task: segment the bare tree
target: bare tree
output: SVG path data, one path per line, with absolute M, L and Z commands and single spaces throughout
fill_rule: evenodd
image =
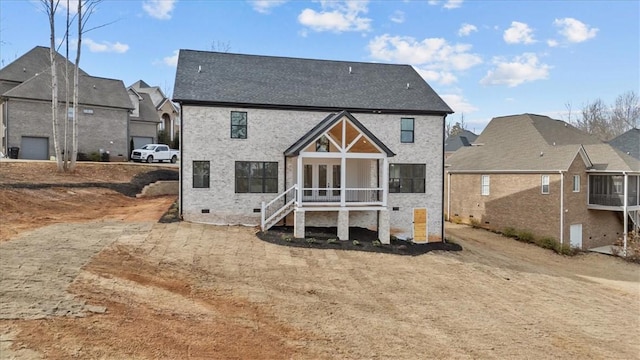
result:
M 54 148 L 56 156 L 58 171 L 64 171 L 64 170 L 60 147 L 58 141 L 58 92 L 57 65 L 57 53 L 55 49 L 55 14 L 59 5 L 59 0 L 40 0 L 48 17 L 50 28 L 50 55 L 51 77 L 51 96 L 52 124 Z
M 638 126 L 640 115 L 640 107 L 638 97 L 632 90 L 617 97 L 614 107 L 608 107 L 600 98 L 584 106 L 582 110 L 582 118 L 572 123 L 578 128 L 597 137 L 603 141 L 608 141 L 630 129 Z
M 633 91 L 629 91 L 620 95 L 616 99 L 615 105 L 612 111 L 612 123 L 615 124 L 616 132 L 620 134 L 631 128 L 640 128 L 640 101 L 637 94 Z

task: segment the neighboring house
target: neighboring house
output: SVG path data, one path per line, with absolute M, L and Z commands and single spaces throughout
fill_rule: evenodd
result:
M 48 159 L 55 154 L 53 138 L 51 108 L 51 77 L 49 57 L 49 49 L 45 47 L 36 47 L 0 70 L 0 115 L 3 125 L 2 152 L 6 154 L 9 148 L 20 147 L 19 158 L 28 159 Z M 79 152 L 109 151 L 114 156 L 126 157 L 128 150 L 128 126 L 129 112 L 132 107 L 122 81 L 91 76 L 79 69 L 78 148 Z M 58 58 L 59 112 L 60 135 L 66 118 L 72 120 L 73 113 L 65 109 L 66 88 L 64 84 L 65 59 L 57 53 Z M 70 80 L 75 66 L 69 63 Z M 68 98 L 72 101 L 72 89 Z M 69 88 L 73 88 L 72 79 Z M 59 140 L 61 148 L 63 140 Z
M 453 112 L 411 66 L 339 61 L 333 61 L 180 50 L 173 98 L 181 106 L 181 183 L 180 210 L 185 220 L 217 224 L 262 225 L 264 230 L 283 219 L 287 225 L 293 225 L 295 237 L 303 237 L 305 226 L 337 227 L 338 238 L 347 240 L 349 226 L 377 229 L 381 241 L 388 243 L 391 235 L 422 241 L 441 241 L 443 237 L 442 209 L 443 177 L 443 133 L 445 116 Z
M 523 114 L 494 118 L 476 140 L 476 146 L 462 148 L 447 159 L 447 213 L 450 220 L 457 218 L 467 222 L 476 222 L 486 228 L 502 231 L 507 227 L 530 231 L 536 236 L 550 236 L 564 244 L 586 249 L 612 244 L 633 228 L 638 229 L 640 206 L 640 162 L 564 122 L 539 115 Z
M 613 139 L 608 142 L 610 145 L 616 148 L 626 154 L 633 157 L 638 160 L 640 160 L 640 128 L 633 128 Z
M 455 135 L 447 137 L 445 140 L 445 158 L 447 158 L 460 148 L 465 147 L 471 146 L 473 142 L 477 139 L 478 135 L 477 135 L 470 131 L 466 130 L 462 130 L 461 132 Z
M 130 90 L 134 90 L 139 94 L 147 94 L 151 101 L 155 109 L 158 119 L 157 131 L 166 130 L 169 136 L 169 140 L 173 142 L 179 128 L 179 111 L 176 105 L 168 98 L 165 95 L 158 86 L 151 86 L 140 79 L 129 87 Z
M 149 94 L 138 92 L 135 88 L 129 87 L 127 90 L 134 110 L 130 113 L 130 130 L 129 134 L 131 150 L 138 149 L 147 144 L 156 143 L 159 127 L 162 121 L 158 114 Z

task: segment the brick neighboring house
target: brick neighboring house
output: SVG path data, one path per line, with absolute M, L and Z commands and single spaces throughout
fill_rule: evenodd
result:
M 51 78 L 49 56 L 49 48 L 37 46 L 0 70 L 0 117 L 3 125 L 2 150 L 5 154 L 10 147 L 20 147 L 19 158 L 28 159 L 48 159 L 55 154 L 51 118 Z M 79 69 L 79 108 L 77 114 L 78 118 L 78 151 L 88 153 L 101 150 L 110 152 L 112 156 L 121 156 L 126 159 L 128 147 L 128 126 L 129 112 L 132 107 L 123 84 L 121 80 L 94 77 Z M 73 116 L 65 110 L 66 89 L 64 83 L 65 64 L 67 60 L 57 53 L 58 60 L 59 110 L 60 135 L 65 121 Z M 69 62 L 70 80 L 75 66 Z M 72 100 L 72 89 L 68 97 Z M 71 81 L 70 89 L 74 88 Z
M 174 141 L 175 138 L 179 129 L 179 110 L 175 104 L 170 100 L 158 86 L 151 86 L 142 80 L 140 80 L 129 86 L 128 90 L 132 90 L 141 95 L 146 94 L 144 97 L 148 97 L 155 110 L 157 121 L 157 125 L 156 132 L 164 130 L 166 131 L 170 141 Z M 146 116 L 144 120 L 150 119 L 150 116 Z
M 445 116 L 453 112 L 411 66 L 277 57 L 180 50 L 173 98 L 181 106 L 181 167 L 180 210 L 185 220 L 217 224 L 261 225 L 265 229 L 280 221 L 293 226 L 295 236 L 303 238 L 305 226 L 324 226 L 337 227 L 339 239 L 347 240 L 349 226 L 377 229 L 381 241 L 388 243 L 391 235 L 422 241 L 440 241 L 443 237 L 443 138 Z
M 629 230 L 638 227 L 640 172 L 640 162 L 564 122 L 539 115 L 524 114 L 494 118 L 475 142 L 480 145 L 461 149 L 447 159 L 447 213 L 450 219 L 457 216 L 466 222 L 474 220 L 487 228 L 499 230 L 509 227 L 519 230 L 528 230 L 537 236 L 550 236 L 562 243 L 585 249 L 612 244 Z

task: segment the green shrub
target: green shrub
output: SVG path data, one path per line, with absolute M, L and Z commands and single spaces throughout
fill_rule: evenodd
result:
M 517 240 L 527 243 L 533 243 L 534 241 L 534 236 L 530 231 L 522 230 L 523 231 L 518 231 L 516 235 Z
M 481 226 L 481 225 L 480 221 L 474 218 L 471 218 L 470 221 L 470 225 L 474 228 L 480 228 Z
M 554 249 L 557 253 L 562 255 L 573 256 L 579 253 L 579 249 L 569 246 L 571 245 L 565 244 L 561 245 L 558 243 L 555 249 Z
M 353 245 L 355 246 L 359 246 L 361 245 L 359 241 L 357 240 L 353 240 Z
M 554 250 L 554 251 L 559 248 L 559 244 L 556 240 L 555 238 L 547 236 L 535 240 L 535 243 L 542 248 Z
M 95 151 L 94 151 L 90 153 L 89 152 L 88 159 L 89 157 L 89 161 L 97 162 L 101 161 L 101 155 L 99 152 Z
M 462 219 L 458 216 L 454 216 L 451 218 L 451 222 L 456 224 L 460 224 L 462 223 Z
M 507 237 L 516 237 L 516 230 L 512 227 L 505 227 L 502 232 L 503 235 Z
M 331 238 L 327 240 L 328 245 L 329 244 L 333 244 L 337 243 L 337 240 L 335 238 Z
M 383 244 L 379 241 L 381 240 L 374 240 L 372 243 L 373 246 L 375 247 L 379 247 Z

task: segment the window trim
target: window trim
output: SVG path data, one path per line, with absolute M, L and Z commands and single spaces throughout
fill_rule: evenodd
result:
M 580 175 L 573 175 L 573 189 L 572 189 L 574 193 L 579 193 L 581 188 L 580 183 L 581 179 Z
M 193 160 L 192 163 L 192 188 L 195 189 L 206 189 L 210 188 L 211 170 L 210 161 L 204 160 Z M 207 174 L 201 175 L 203 177 L 202 181 L 204 186 L 196 186 L 195 182 L 196 178 L 195 167 L 196 169 L 196 163 L 205 163 L 208 165 Z M 204 176 L 207 180 L 205 185 Z
M 245 111 L 231 111 L 230 114 L 230 138 L 233 139 L 247 139 L 248 137 L 248 113 Z M 234 114 L 238 114 L 236 113 L 244 114 L 244 116 L 245 124 L 243 125 L 233 124 L 234 119 Z M 236 136 L 234 136 L 234 129 L 236 128 L 244 128 L 244 137 Z
M 389 193 L 406 194 L 421 194 L 426 193 L 426 164 L 422 163 L 394 163 L 389 165 L 389 183 L 388 185 Z M 391 176 L 392 171 L 391 170 L 391 166 L 400 166 L 398 167 L 407 166 L 411 166 L 411 173 L 413 175 L 409 178 L 403 178 L 401 175 L 402 171 L 398 168 L 398 173 L 399 177 L 395 178 Z M 411 178 L 411 191 L 406 192 L 404 191 L 399 191 L 402 187 L 402 180 L 407 180 Z M 423 166 L 424 177 L 414 177 L 414 168 L 419 166 Z M 414 191 L 415 187 L 415 180 L 422 180 L 422 191 Z M 397 180 L 399 183 L 398 188 L 397 186 L 398 191 L 395 191 L 396 187 L 391 185 L 392 180 Z
M 234 161 L 234 193 L 239 194 L 267 194 L 278 193 L 278 189 L 279 185 L 278 179 L 279 163 L 276 161 Z M 252 177 L 250 171 L 246 178 L 247 180 L 247 191 L 238 191 L 238 180 L 237 167 L 239 163 L 245 163 L 249 164 L 249 168 L 251 168 L 251 164 L 258 163 L 262 165 L 261 185 L 262 191 L 256 192 L 251 191 L 251 180 L 256 178 Z M 276 177 L 266 177 L 266 164 L 276 164 Z M 275 179 L 276 188 L 271 191 L 266 190 L 267 179 Z
M 401 125 L 400 142 L 403 143 L 414 143 L 415 141 L 415 118 L 401 118 Z M 404 130 L 402 126 L 404 120 L 411 120 L 411 130 Z M 403 134 L 405 133 L 410 133 L 411 135 L 411 140 L 409 141 L 404 141 L 403 138 Z
M 550 194 L 550 176 L 548 175 L 541 175 L 541 194 Z M 546 192 L 545 189 L 545 185 L 546 187 Z
M 482 175 L 481 178 L 481 196 L 489 196 L 490 194 L 490 175 Z M 486 179 L 486 184 L 485 182 Z

